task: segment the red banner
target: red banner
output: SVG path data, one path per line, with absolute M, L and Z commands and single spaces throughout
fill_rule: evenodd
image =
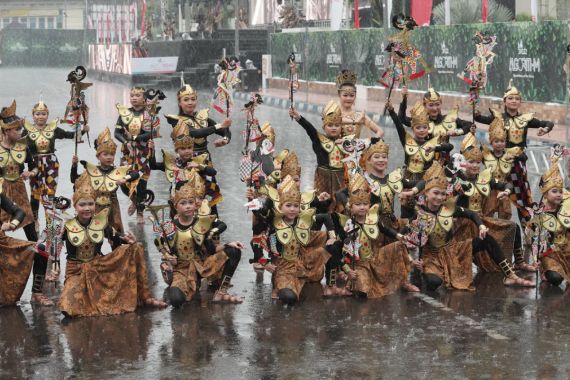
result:
M 357 0 L 355 0 L 354 21 L 354 25 L 355 29 L 360 29 L 359 9 L 359 1 Z
M 412 18 L 416 21 L 419 26 L 423 26 L 430 25 L 430 19 L 431 19 L 433 0 L 412 0 L 411 5 L 411 14 Z
M 487 23 L 488 17 L 488 0 L 482 0 L 482 21 L 483 23 Z

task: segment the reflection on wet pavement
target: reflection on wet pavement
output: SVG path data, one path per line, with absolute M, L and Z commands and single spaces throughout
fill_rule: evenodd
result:
M 0 308 L 0 378 L 170 378 L 247 379 L 348 378 L 362 379 L 395 378 L 567 378 L 570 374 L 567 352 L 570 339 L 570 326 L 567 321 L 568 292 L 547 286 L 535 290 L 504 288 L 500 276 L 489 274 L 476 276 L 476 292 L 446 291 L 422 296 L 400 293 L 381 299 L 363 302 L 353 299 L 323 299 L 317 284 L 304 291 L 302 304 L 288 309 L 270 299 L 270 276 L 253 273 L 247 261 L 252 253 L 247 249 L 234 277 L 232 291 L 246 298 L 242 305 L 220 305 L 209 303 L 212 294 L 203 289 L 201 297 L 178 310 L 143 311 L 114 317 L 64 320 L 57 309 L 30 305 L 30 283 L 19 307 Z M 234 139 L 228 147 L 211 149 L 224 199 L 220 217 L 230 226 L 223 237 L 225 241 L 238 240 L 249 242 L 251 228 L 250 216 L 243 207 L 245 187 L 237 178 L 244 118 L 236 114 L 232 128 Z M 27 117 L 41 90 L 53 118 L 62 115 L 68 95 L 65 70 L 1 68 L 3 81 L 0 104 L 5 106 L 15 96 L 20 114 Z M 277 149 L 288 147 L 296 150 L 303 168 L 302 184 L 310 184 L 315 164 L 309 141 L 302 129 L 287 116 L 287 111 L 263 106 L 256 111 L 260 122 L 271 121 L 277 132 Z M 98 81 L 88 92 L 88 103 L 91 108 L 91 142 L 105 126 L 113 127 L 116 118 L 115 102 L 128 102 L 128 87 Z M 119 194 L 126 229 L 132 230 L 145 247 L 151 286 L 155 295 L 162 295 L 164 287 L 159 270 L 159 256 L 152 243 L 153 233 L 150 223 L 140 227 L 126 213 L 127 199 Z M 70 197 L 71 187 L 68 176 L 73 145 L 66 141 L 57 141 L 58 153 L 61 163 L 59 193 Z M 156 203 L 165 203 L 169 186 L 161 172 L 153 172 L 149 185 L 156 195 Z M 387 126 L 386 135 L 393 148 L 390 154 L 391 168 L 404 161 L 395 130 Z M 162 120 L 162 139 L 157 140 L 157 149 L 170 149 L 170 127 Z M 176 113 L 176 97 L 174 91 L 166 91 L 168 98 L 162 104 L 164 113 Z M 80 148 L 80 158 L 94 162 L 94 150 L 85 144 Z M 47 294 L 56 299 L 62 284 L 47 289 Z M 208 94 L 200 92 L 201 106 L 207 105 Z M 307 115 L 308 119 L 318 125 L 319 115 Z

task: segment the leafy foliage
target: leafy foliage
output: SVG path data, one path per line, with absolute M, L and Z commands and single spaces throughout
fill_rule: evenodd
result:
M 475 45 L 472 39 L 476 31 L 483 30 L 496 35 L 498 44 L 495 50 L 497 56 L 489 68 L 489 78 L 487 86 L 481 95 L 501 97 L 511 77 L 524 95 L 524 99 L 545 102 L 564 102 L 566 94 L 566 75 L 562 68 L 566 57 L 567 22 L 551 21 L 538 23 L 518 22 L 514 23 L 474 24 L 446 26 L 440 25 L 417 29 L 413 34 L 412 43 L 419 48 L 426 61 L 434 69 L 430 75 L 430 84 L 438 90 L 466 93 L 467 85 L 456 77 L 474 54 Z M 387 38 L 383 29 L 363 29 L 329 32 L 312 32 L 305 37 L 305 33 L 280 33 L 272 35 L 272 48 L 273 76 L 288 78 L 287 56 L 294 50 L 302 55 L 303 63 L 299 62 L 300 79 L 332 82 L 340 69 L 347 68 L 358 72 L 359 82 L 365 85 L 375 85 L 383 69 L 385 57 L 384 48 Z M 408 84 L 411 89 L 426 90 L 429 79 L 425 76 Z M 327 58 L 332 58 L 331 53 L 342 56 L 341 65 L 327 64 Z
M 452 24 L 467 24 L 482 22 L 482 15 L 481 0 L 455 0 L 450 2 L 450 18 Z M 503 22 L 512 21 L 514 18 L 512 12 L 506 7 L 500 4 L 495 0 L 489 0 L 488 5 L 488 22 Z M 433 16 L 436 24 L 445 24 L 445 4 L 441 3 L 433 8 Z

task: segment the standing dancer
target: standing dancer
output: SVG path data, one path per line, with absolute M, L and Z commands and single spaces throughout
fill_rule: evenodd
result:
M 114 228 L 118 233 L 124 232 L 119 202 L 117 196 L 117 190 L 121 187 L 130 182 L 137 180 L 140 176 L 140 172 L 134 171 L 129 165 L 115 167 L 114 162 L 117 146 L 112 139 L 109 127 L 102 131 L 95 142 L 96 156 L 99 161 L 98 165 L 93 164 L 85 161 L 80 162 L 86 168 L 80 177 L 87 177 L 96 192 L 96 213 L 106 208 L 110 209 L 108 217 L 110 226 Z M 80 176 L 78 174 L 78 157 L 74 156 L 72 160 L 72 166 L 70 175 L 72 184 L 76 182 Z
M 474 133 L 476 128 L 475 123 L 458 118 L 458 106 L 454 107 L 451 112 L 445 115 L 441 113 L 442 100 L 440 94 L 432 88 L 430 88 L 423 96 L 422 100 L 429 117 L 429 138 L 436 136 L 440 136 L 440 142 L 445 143 L 449 143 L 449 138 L 453 136 L 460 136 L 470 132 Z M 407 102 L 407 87 L 402 88 L 402 101 L 399 107 L 398 116 L 403 125 L 411 127 L 411 117 L 406 116 Z M 450 162 L 450 156 L 449 152 L 439 152 L 437 158 L 443 166 L 447 166 Z
M 179 111 L 178 115 L 166 115 L 167 121 L 174 128 L 178 126 L 185 128 L 187 132 L 194 140 L 193 154 L 196 156 L 207 153 L 209 166 L 213 166 L 210 153 L 208 150 L 208 142 L 207 137 L 214 133 L 222 137 L 214 141 L 214 146 L 219 147 L 227 145 L 232 137 L 229 128 L 232 122 L 228 117 L 220 124 L 209 118 L 209 109 L 203 109 L 197 112 L 195 111 L 198 99 L 198 93 L 189 85 L 183 84 L 182 88 L 178 89 L 177 96 Z M 217 213 L 217 206 L 223 199 L 214 176 L 205 184 L 214 194 L 210 204 L 214 213 Z
M 385 132 L 363 112 L 354 110 L 354 105 L 357 92 L 356 88 L 357 74 L 349 70 L 343 70 L 336 76 L 336 85 L 342 117 L 342 129 L 341 136 L 353 135 L 359 139 L 363 127 L 367 128 L 373 133 L 375 137 L 383 138 Z
M 533 203 L 531 191 L 528 181 L 526 164 L 527 156 L 525 152 L 527 144 L 527 134 L 530 127 L 538 130 L 537 136 L 542 136 L 548 133 L 554 128 L 554 124 L 549 121 L 545 121 L 534 118 L 532 113 L 520 114 L 521 98 L 521 94 L 517 88 L 512 85 L 512 79 L 503 97 L 504 110 L 503 114 L 496 110 L 491 110 L 492 115 L 484 116 L 476 112 L 475 121 L 486 124 L 491 124 L 495 118 L 499 118 L 503 119 L 504 127 L 507 133 L 507 148 L 520 147 L 524 152 L 516 157 L 510 173 L 512 182 L 515 190 L 511 197 L 517 204 L 517 211 L 519 216 L 519 220 L 524 224 L 529 219 L 529 215 L 525 208 L 531 208 Z
M 412 119 L 411 118 L 412 134 L 408 133 L 405 129 L 394 109 L 390 101 L 386 101 L 386 107 L 396 127 L 400 141 L 404 149 L 405 157 L 405 166 L 403 178 L 408 180 L 417 181 L 421 180 L 425 172 L 435 161 L 435 152 L 449 152 L 453 149 L 453 145 L 449 143 L 441 143 L 439 134 L 430 138 L 429 133 L 429 125 L 430 121 L 429 116 L 423 104 L 417 102 L 411 111 Z M 402 202 L 401 213 L 401 218 L 408 218 L 412 212 L 413 206 L 407 202 Z
M 25 214 L 23 220 L 16 224 L 16 227 L 22 227 L 28 240 L 36 242 L 38 238 L 33 214 L 24 181 L 38 174 L 38 169 L 34 167 L 32 158 L 25 140 L 21 137 L 24 120 L 16 115 L 16 104 L 15 99 L 10 106 L 2 108 L 0 115 L 0 127 L 2 131 L 0 145 L 0 168 L 4 182 L 2 192 L 5 197 L 17 205 Z M 32 301 L 46 306 L 54 303 L 43 294 L 43 285 L 47 269 L 48 257 L 37 253 L 34 258 L 33 272 Z M 12 222 L 12 216 L 4 212 L 0 217 L 0 223 L 8 223 Z M 27 163 L 28 170 L 24 170 Z
M 289 115 L 297 121 L 305 130 L 311 141 L 313 150 L 317 159 L 317 167 L 315 171 L 314 184 L 317 194 L 324 192 L 333 195 L 344 187 L 344 169 L 342 160 L 346 152 L 343 149 L 342 144 L 338 143 L 341 136 L 342 115 L 339 105 L 331 100 L 325 107 L 322 114 L 323 126 L 324 134 L 317 132 L 316 128 L 293 108 L 289 109 Z
M 34 166 L 38 169 L 38 174 L 30 178 L 31 196 L 30 201 L 34 218 L 37 224 L 39 207 L 41 202 L 45 209 L 53 207 L 53 199 L 56 194 L 59 174 L 59 162 L 55 152 L 55 140 L 60 139 L 75 139 L 76 132 L 66 131 L 58 127 L 59 119 L 56 119 L 48 123 L 49 110 L 46 104 L 41 100 L 32 109 L 33 124 L 26 122 L 24 126 L 26 130 L 27 143 L 34 162 Z M 88 125 L 84 124 L 80 133 L 84 134 L 89 131 Z M 46 221 L 48 221 L 48 215 L 46 212 Z
M 491 175 L 496 181 L 501 182 L 510 183 L 513 190 L 512 180 L 510 174 L 514 164 L 515 158 L 520 155 L 523 151 L 521 147 L 516 147 L 506 148 L 506 140 L 507 134 L 504 128 L 504 123 L 502 118 L 496 118 L 491 123 L 488 134 L 489 138 L 490 147 L 483 147 L 483 159 L 485 167 L 491 171 Z M 483 204 L 482 216 L 487 217 L 497 217 L 500 219 L 511 220 L 512 214 L 512 199 L 506 197 L 499 199 L 498 195 L 501 190 L 491 189 L 491 193 Z M 530 264 L 526 262 L 521 244 L 515 243 L 514 260 L 515 258 L 514 269 L 530 272 L 536 272 L 538 263 Z M 521 232 L 517 231 L 516 241 L 522 242 Z
M 147 183 L 151 172 L 149 161 L 152 154 L 152 150 L 147 142 L 153 138 L 153 131 L 158 131 L 160 120 L 156 117 L 151 117 L 146 108 L 145 89 L 141 87 L 133 87 L 130 91 L 130 99 L 131 107 L 127 107 L 119 104 L 116 105 L 119 115 L 115 128 L 114 136 L 118 141 L 122 143 L 122 149 L 121 166 L 128 165 L 134 171 L 141 172 L 142 176 L 128 186 L 129 191 L 127 195 L 131 198 L 131 203 L 128 210 L 129 216 L 137 211 L 137 223 L 144 224 L 144 216 L 143 218 L 144 205 L 147 195 Z

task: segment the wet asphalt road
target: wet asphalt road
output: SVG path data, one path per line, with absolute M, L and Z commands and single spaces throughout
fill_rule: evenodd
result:
M 219 305 L 210 303 L 211 294 L 204 291 L 201 298 L 177 310 L 143 310 L 122 316 L 65 320 L 56 308 L 30 305 L 30 283 L 19 306 L 0 309 L 0 378 L 105 378 L 304 379 L 315 378 L 354 379 L 429 378 L 511 379 L 528 378 L 552 379 L 570 377 L 569 350 L 570 334 L 567 312 L 570 302 L 568 292 L 545 285 L 537 289 L 515 289 L 502 287 L 500 274 L 477 275 L 475 292 L 444 291 L 434 294 L 395 294 L 379 300 L 322 299 L 318 285 L 307 287 L 302 303 L 290 310 L 270 299 L 270 276 L 253 273 L 247 261 L 252 253 L 246 249 L 233 281 L 233 292 L 246 298 L 242 305 Z M 19 115 L 28 117 L 41 91 L 53 117 L 61 117 L 68 97 L 67 70 L 1 68 L 0 105 L 8 105 L 12 98 L 17 98 Z M 220 208 L 220 216 L 229 226 L 223 241 L 239 240 L 248 243 L 250 235 L 250 217 L 243 208 L 245 187 L 237 177 L 245 118 L 235 113 L 233 128 L 234 138 L 229 146 L 211 149 L 225 201 Z M 288 118 L 286 110 L 261 106 L 256 113 L 261 122 L 270 120 L 277 131 L 277 147 L 296 149 L 303 167 L 302 186 L 310 185 L 315 164 L 309 141 L 302 129 Z M 97 81 L 88 91 L 92 142 L 105 125 L 113 128 L 117 115 L 114 103 L 128 103 L 128 87 Z M 126 215 L 127 199 L 120 194 L 124 223 L 146 247 L 150 284 L 155 295 L 161 295 L 165 287 L 158 270 L 159 256 L 152 244 L 153 231 L 149 223 L 141 227 Z M 57 141 L 58 155 L 61 163 L 59 195 L 72 196 L 68 176 L 73 146 L 72 141 Z M 167 198 L 168 184 L 162 172 L 153 172 L 149 185 L 156 195 L 156 203 L 164 203 Z M 387 141 L 391 143 L 391 168 L 404 161 L 395 130 L 387 128 Z M 163 113 L 176 113 L 176 94 L 169 90 L 163 105 Z M 170 128 L 163 119 L 162 139 L 157 140 L 157 148 L 170 148 Z M 94 150 L 83 144 L 80 149 L 80 159 L 95 161 Z M 47 293 L 56 301 L 60 285 L 48 288 Z M 201 105 L 206 106 L 209 97 L 204 92 L 200 97 Z M 307 115 L 310 121 L 318 123 L 318 115 Z M 15 236 L 24 237 L 20 230 Z

